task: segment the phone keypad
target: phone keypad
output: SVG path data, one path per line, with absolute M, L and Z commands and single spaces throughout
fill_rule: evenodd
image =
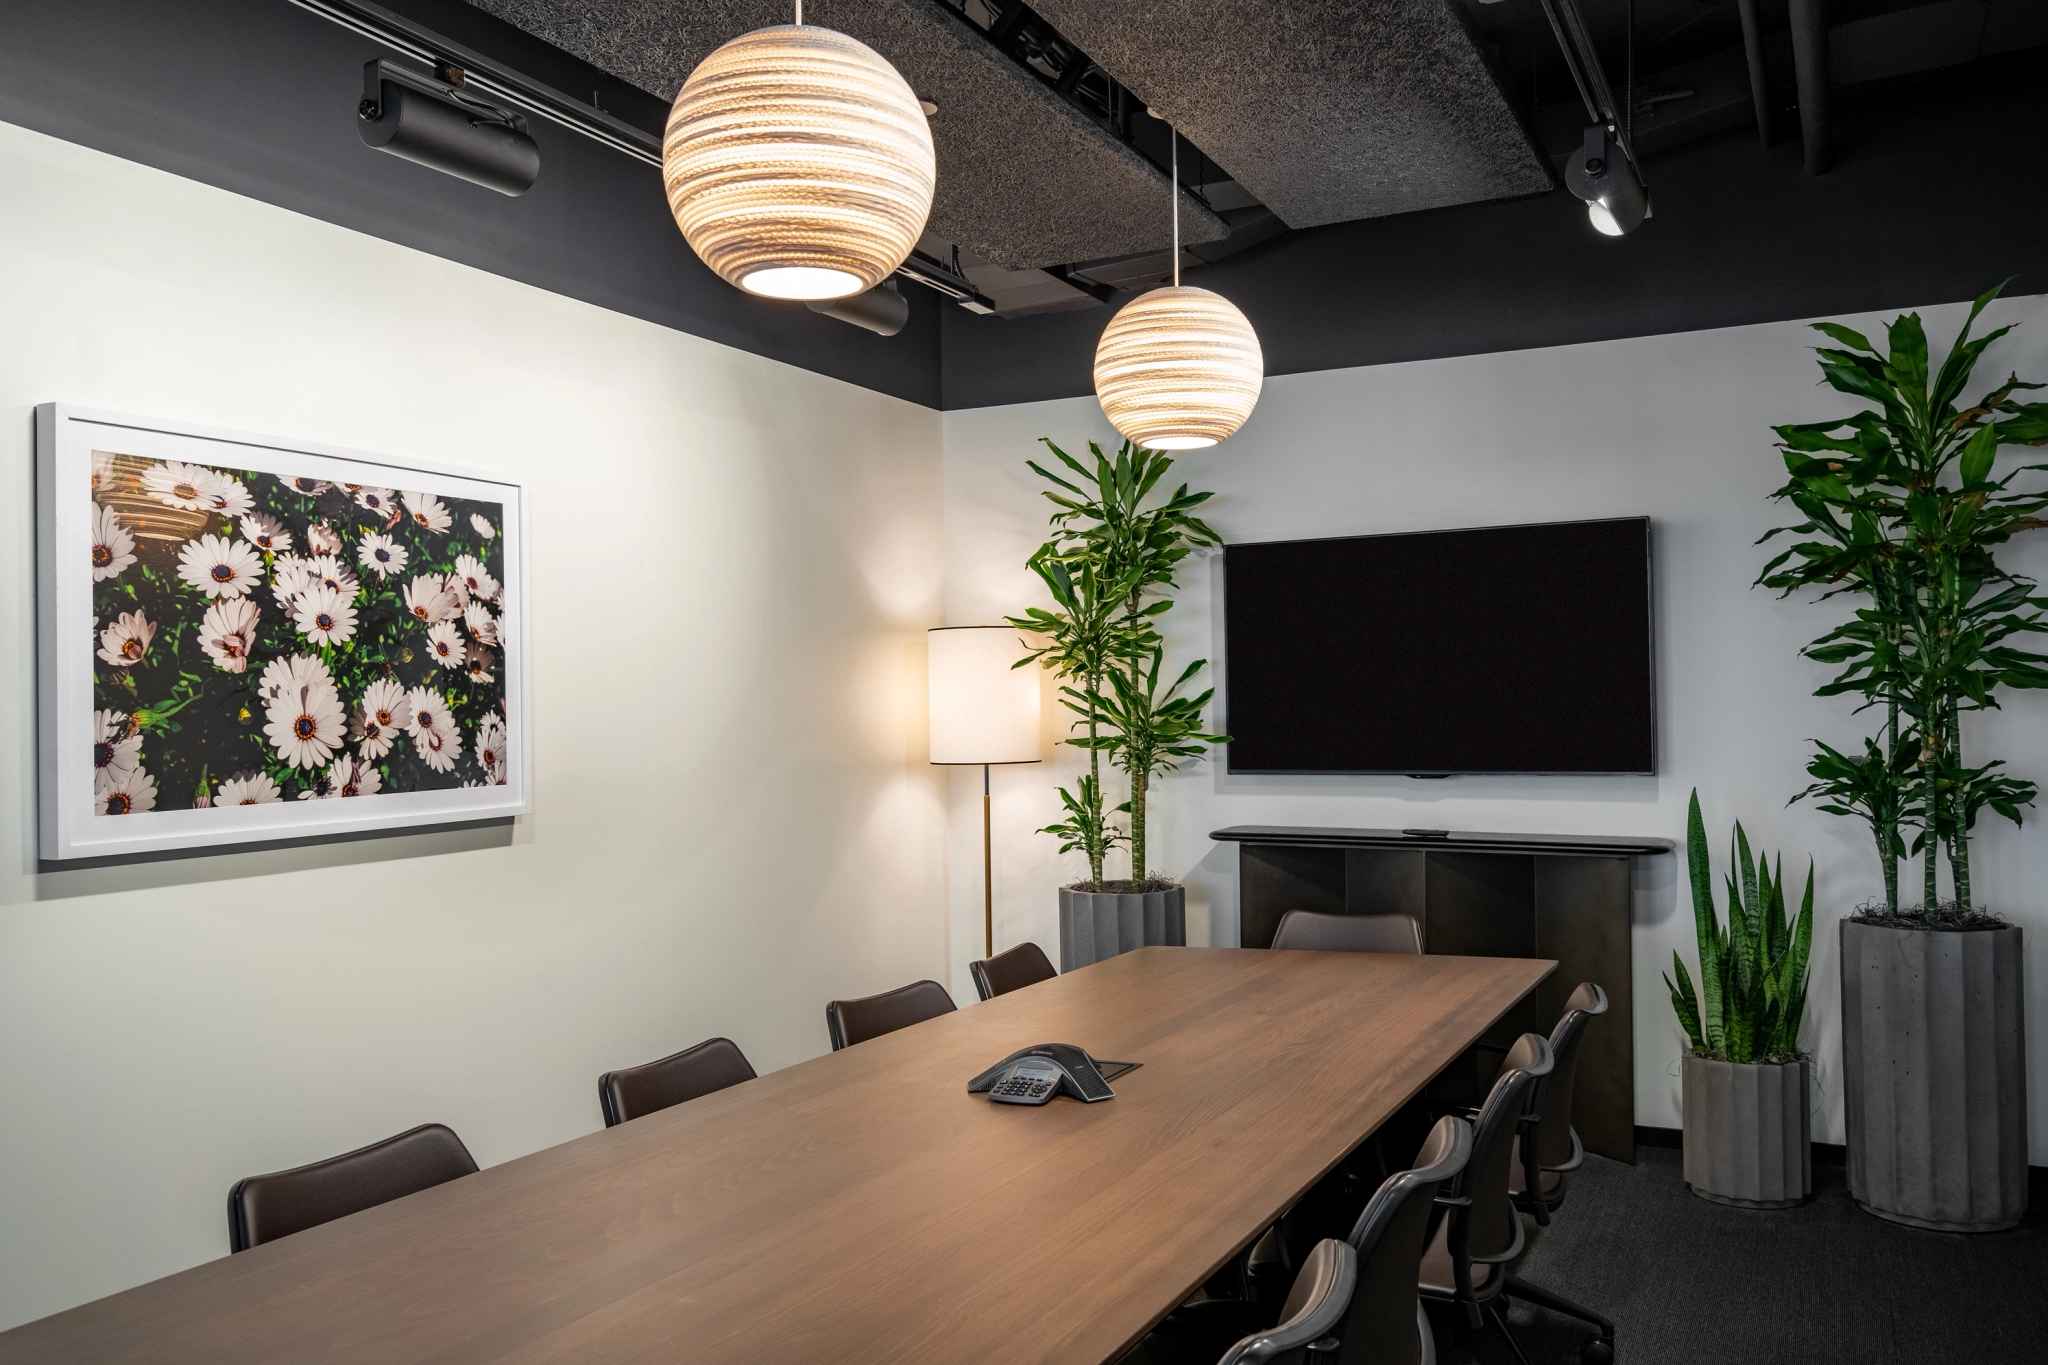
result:
M 1050 1078 L 1022 1075 L 1014 1075 L 993 1086 L 992 1097 L 1003 1099 L 1035 1101 L 1049 1096 L 1058 1083 Z

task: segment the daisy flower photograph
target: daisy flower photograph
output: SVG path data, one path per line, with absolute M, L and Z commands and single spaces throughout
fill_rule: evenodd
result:
M 504 784 L 509 767 L 506 691 L 495 651 L 504 649 L 505 503 L 347 483 L 290 469 L 279 472 L 149 457 L 116 449 L 91 452 L 89 488 L 83 459 L 74 467 L 78 497 L 91 496 L 92 813 L 94 817 L 298 804 Z

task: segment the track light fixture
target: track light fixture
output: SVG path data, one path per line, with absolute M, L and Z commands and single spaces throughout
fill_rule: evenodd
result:
M 1592 226 L 1604 235 L 1621 237 L 1635 230 L 1651 213 L 1650 198 L 1636 162 L 1629 115 L 1634 103 L 1633 56 L 1633 5 L 1629 8 L 1628 73 L 1624 89 L 1625 106 L 1618 105 L 1608 83 L 1577 0 L 1540 0 L 1590 121 L 1580 148 L 1574 151 L 1565 168 L 1566 186 L 1585 203 Z
M 1572 193 L 1586 202 L 1590 220 L 1597 230 L 1608 236 L 1622 236 L 1634 230 L 1649 214 L 1649 195 L 1618 143 L 1611 140 L 1606 126 L 1595 124 L 1585 130 L 1583 145 L 1572 154 L 1565 167 L 1565 182 Z
M 513 197 L 523 194 L 537 179 L 541 159 L 524 117 L 471 96 L 461 88 L 463 73 L 459 67 L 443 67 L 439 75 L 429 76 L 388 60 L 373 60 L 365 64 L 363 97 L 359 105 L 359 134 L 366 145 Z

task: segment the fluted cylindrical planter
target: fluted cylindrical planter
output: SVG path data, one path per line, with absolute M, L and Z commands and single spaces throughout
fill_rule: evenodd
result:
M 2013 1227 L 2026 1213 L 2028 1184 L 2021 928 L 1970 931 L 1906 929 L 1846 920 L 1840 925 L 1848 1179 L 1852 1196 L 1866 1210 L 1892 1221 L 1940 1231 L 1995 1231 Z
M 1098 893 L 1060 888 L 1060 971 L 1064 973 L 1142 946 L 1186 944 L 1185 888 L 1176 885 L 1165 890 L 1133 893 Z
M 1716 1202 L 1756 1209 L 1788 1208 L 1803 1202 L 1812 1195 L 1810 1065 L 1804 1060 L 1779 1064 L 1748 1064 L 1713 1060 L 1688 1052 L 1682 1058 L 1683 1178 L 1696 1195 Z

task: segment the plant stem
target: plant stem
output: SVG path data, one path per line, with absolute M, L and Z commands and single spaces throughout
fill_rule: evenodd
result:
M 1106 825 L 1107 815 L 1101 795 L 1100 774 L 1100 750 L 1095 746 L 1098 730 L 1098 701 L 1102 677 L 1101 670 L 1093 670 L 1087 675 L 1086 690 L 1089 701 L 1089 713 L 1087 718 L 1090 774 L 1097 800 L 1099 822 Z M 1099 838 L 1088 847 L 1092 889 L 1097 894 L 1103 890 L 1104 849 Z
M 1969 842 L 1969 831 L 1966 824 L 1966 794 L 1959 782 L 1952 797 L 1951 822 L 1952 833 L 1949 854 L 1955 896 L 1959 911 L 1966 916 L 1971 913 L 1972 905 Z M 1954 767 L 1960 771 L 1963 761 L 1960 726 L 1959 705 L 1951 697 L 1949 716 L 1950 743 Z
M 1131 859 L 1131 876 L 1134 881 L 1143 881 L 1146 877 L 1147 850 L 1146 798 L 1149 784 L 1149 774 L 1142 769 L 1134 769 L 1130 776 L 1132 789 L 1130 837 Z

